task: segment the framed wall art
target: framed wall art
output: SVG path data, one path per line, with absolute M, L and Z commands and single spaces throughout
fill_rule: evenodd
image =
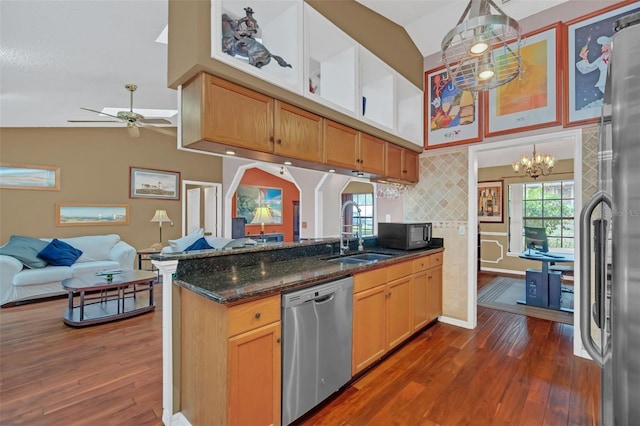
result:
M 450 79 L 446 68 L 442 67 L 425 73 L 425 127 L 424 143 L 426 149 L 440 148 L 447 146 L 477 142 L 482 139 L 481 128 L 481 103 L 478 99 L 482 97 L 481 92 L 461 91 Z
M 129 225 L 129 208 L 128 204 L 104 204 L 82 203 L 56 203 L 56 226 L 79 226 L 102 225 Z
M 60 190 L 60 167 L 28 165 L 2 162 L 0 165 L 0 188 L 11 189 L 44 190 L 56 191 Z
M 236 194 L 236 217 L 244 217 L 247 224 L 282 224 L 282 189 L 278 188 L 272 188 L 244 185 L 239 185 Z
M 478 222 L 495 223 L 503 223 L 504 219 L 503 214 L 503 180 L 497 180 L 495 181 L 488 181 L 478 182 L 477 186 L 478 204 Z
M 623 16 L 640 11 L 640 1 L 625 1 L 569 22 L 565 24 L 567 45 L 566 53 L 565 92 L 565 109 L 564 126 L 580 125 L 597 122 L 601 115 L 607 71 L 611 38 L 614 33 L 614 23 Z
M 484 97 L 484 109 L 485 113 L 484 132 L 485 136 L 492 136 L 535 129 L 562 124 L 561 109 L 562 104 L 560 100 L 562 83 L 562 76 L 560 64 L 562 63 L 561 46 L 561 26 L 559 22 L 524 36 L 520 46 L 521 66 L 520 74 L 510 82 L 487 92 Z M 496 61 L 501 56 L 498 49 Z
M 130 198 L 144 198 L 153 199 L 176 200 L 180 200 L 180 172 L 178 172 L 130 167 Z

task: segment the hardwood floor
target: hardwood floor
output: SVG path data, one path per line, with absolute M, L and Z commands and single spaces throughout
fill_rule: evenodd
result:
M 487 309 L 478 308 L 478 328 L 469 330 L 439 323 L 426 330 L 346 388 L 343 392 L 300 420 L 300 425 L 594 425 L 599 417 L 599 370 L 593 362 L 572 355 L 572 326 Z M 117 322 L 79 329 L 70 328 L 62 322 L 61 313 L 66 307 L 66 299 L 59 299 L 0 310 L 0 425 L 55 425 L 161 425 L 162 393 L 161 319 L 162 309 L 161 291 L 157 291 L 157 307 L 155 312 Z

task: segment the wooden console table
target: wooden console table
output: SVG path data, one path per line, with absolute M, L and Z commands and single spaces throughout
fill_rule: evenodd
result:
M 153 284 L 157 277 L 155 272 L 135 270 L 112 275 L 111 281 L 107 276 L 97 275 L 89 275 L 65 279 L 62 283 L 63 288 L 68 291 L 68 308 L 63 315 L 64 322 L 68 325 L 78 327 L 113 321 L 130 317 L 153 311 L 155 307 L 153 296 Z

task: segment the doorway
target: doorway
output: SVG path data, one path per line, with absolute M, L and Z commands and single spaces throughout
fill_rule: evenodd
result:
M 197 181 L 182 180 L 182 192 L 184 194 L 182 205 L 182 217 L 184 218 L 182 226 L 182 235 L 187 235 L 197 229 L 203 228 L 206 236 L 221 236 L 222 229 L 221 206 L 221 184 Z

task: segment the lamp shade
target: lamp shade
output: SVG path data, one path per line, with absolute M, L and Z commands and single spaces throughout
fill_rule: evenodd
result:
M 154 222 L 159 222 L 160 224 L 163 222 L 171 222 L 171 220 L 168 216 L 166 210 L 156 210 L 154 215 L 152 219 L 149 221 Z
M 274 220 L 269 208 L 266 206 L 256 207 L 251 223 L 254 224 L 273 223 Z

